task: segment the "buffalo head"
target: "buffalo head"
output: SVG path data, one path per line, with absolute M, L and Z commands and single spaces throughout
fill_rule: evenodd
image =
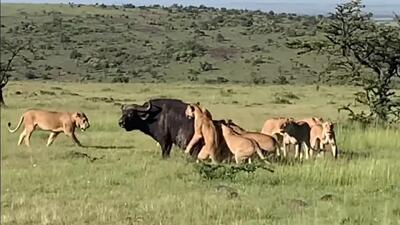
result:
M 152 105 L 150 101 L 145 103 L 141 106 L 136 104 L 124 105 L 121 106 L 122 115 L 120 119 L 119 120 L 119 126 L 127 131 L 131 131 L 135 129 L 140 129 L 141 125 L 143 125 L 150 116 L 152 112 Z

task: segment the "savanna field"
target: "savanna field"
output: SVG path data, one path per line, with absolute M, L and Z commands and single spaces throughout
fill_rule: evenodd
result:
M 353 99 L 361 87 L 350 86 L 333 71 L 327 78 L 322 69 L 327 65 L 327 56 L 314 54 L 300 55 L 290 45 L 291 41 L 317 39 L 323 36 L 317 27 L 320 17 L 270 13 L 266 15 L 255 11 L 239 11 L 170 7 L 97 6 L 6 4 L 1 3 L 1 37 L 11 43 L 34 43 L 20 52 L 25 58 L 17 56 L 10 71 L 9 81 L 3 91 L 6 107 L 1 106 L 1 223 L 9 225 L 60 224 L 121 225 L 125 224 L 202 225 L 206 224 L 247 225 L 257 224 L 400 225 L 400 133 L 398 124 L 387 128 L 380 126 L 363 126 L 349 121 L 347 112 L 338 112 L 338 108 L 347 105 L 358 111 L 368 109 Z M 230 119 L 247 130 L 260 131 L 266 119 L 281 116 L 297 118 L 320 117 L 334 122 L 339 156 L 336 160 L 327 152 L 323 158 L 301 162 L 293 159 L 293 151 L 288 159 L 271 159 L 273 172 L 258 166 L 236 166 L 223 164 L 214 171 L 206 164 L 198 164 L 180 149 L 174 146 L 170 158 L 162 159 L 160 147 L 148 136 L 138 131 L 127 132 L 117 124 L 121 115 L 121 104 L 132 103 L 141 104 L 153 98 L 177 98 L 189 103 L 199 102 L 211 112 L 214 119 Z M 17 147 L 18 137 L 23 128 L 12 134 L 7 130 L 7 123 L 11 122 L 14 129 L 23 112 L 30 108 L 66 111 L 82 111 L 88 116 L 91 126 L 86 132 L 75 131 L 83 147 L 76 147 L 70 138 L 61 133 L 50 147 L 45 147 L 49 132 L 35 131 L 31 139 L 31 150 L 23 144 Z M 394 82 L 393 89 L 398 97 L 399 78 Z M 2 51 L 2 63 L 10 56 Z
M 238 224 L 398 224 L 400 213 L 399 181 L 400 135 L 398 130 L 378 128 L 361 128 L 342 123 L 334 105 L 346 102 L 351 96 L 352 88 L 340 87 L 321 87 L 317 94 L 312 86 L 269 86 L 265 87 L 228 85 L 220 86 L 173 84 L 85 84 L 46 82 L 17 82 L 9 85 L 7 95 L 8 107 L 2 110 L 2 223 L 8 224 Z M 308 162 L 274 163 L 274 173 L 261 169 L 252 172 L 238 172 L 232 177 L 220 177 L 208 179 L 201 175 L 193 160 L 185 155 L 181 150 L 174 148 L 169 159 L 163 160 L 158 145 L 147 136 L 139 132 L 126 132 L 118 126 L 120 106 L 113 103 L 143 102 L 150 97 L 162 97 L 181 98 L 188 102 L 199 101 L 210 109 L 216 119 L 232 118 L 245 128 L 251 130 L 260 130 L 265 119 L 280 115 L 298 118 L 314 115 L 338 121 L 336 132 L 340 155 L 338 160 L 334 160 L 327 154 L 326 158 Z M 86 132 L 77 132 L 78 138 L 86 148 L 78 148 L 64 135 L 60 135 L 51 147 L 44 147 L 49 133 L 35 132 L 32 137 L 32 152 L 23 145 L 17 148 L 18 133 L 9 134 L 5 125 L 9 120 L 15 125 L 24 110 L 32 106 L 57 110 L 81 110 L 86 113 L 92 125 Z M 286 91 L 298 95 L 293 104 L 276 104 L 268 97 Z

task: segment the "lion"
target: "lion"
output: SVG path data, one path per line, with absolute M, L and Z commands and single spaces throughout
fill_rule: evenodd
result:
M 205 116 L 211 120 L 213 119 L 212 116 L 212 115 L 209 110 L 202 106 L 200 106 L 200 102 L 197 102 L 196 105 L 200 107 L 201 111 L 203 112 Z
M 338 154 L 337 149 L 336 140 L 334 130 L 334 125 L 331 121 L 326 121 L 321 124 L 311 127 L 310 136 L 310 143 L 312 148 L 317 151 L 322 153 L 323 156 L 324 154 L 324 147 L 327 143 L 331 145 L 332 154 L 336 159 Z
M 280 147 L 280 146 L 277 140 L 271 136 L 257 132 L 250 132 L 245 130 L 236 124 L 231 120 L 229 119 L 227 122 L 228 127 L 229 127 L 235 132 L 239 134 L 244 137 L 252 139 L 256 141 L 262 150 L 268 153 L 273 153 L 275 152 L 279 157 L 280 153 L 279 151 Z
M 194 134 L 192 138 L 186 148 L 185 153 L 189 153 L 194 145 L 202 138 L 204 139 L 204 144 L 197 157 L 199 161 L 200 160 L 205 160 L 210 156 L 212 163 L 216 163 L 217 144 L 218 142 L 216 129 L 213 122 L 211 118 L 212 118 L 211 114 L 208 110 L 206 111 L 203 107 L 203 111 L 198 104 L 189 104 L 185 111 L 185 115 L 189 118 L 194 118 Z
M 281 117 L 278 118 L 273 118 L 266 120 L 262 128 L 261 133 L 274 137 L 280 145 L 283 152 L 283 156 L 286 157 L 286 147 L 284 142 L 283 141 L 283 135 L 281 132 L 281 125 L 287 122 L 293 121 L 295 120 L 293 118 Z
M 313 117 L 309 118 L 307 118 L 296 120 L 296 122 L 305 122 L 311 127 L 315 126 L 316 125 L 320 125 L 325 121 L 321 118 Z
M 242 135 L 238 134 L 225 124 L 221 124 L 223 136 L 226 142 L 228 147 L 234 156 L 236 163 L 236 164 L 240 164 L 243 160 L 249 159 L 249 162 L 251 162 L 251 157 L 255 154 L 253 153 L 257 153 L 259 157 L 263 160 L 268 163 L 268 161 L 265 161 L 265 157 L 263 155 L 260 147 L 256 141 L 250 138 L 244 137 Z
M 304 122 L 287 121 L 280 125 L 281 132 L 283 135 L 283 147 L 285 152 L 286 150 L 286 145 L 289 144 L 294 144 L 295 146 L 295 157 L 296 159 L 299 155 L 299 151 L 300 153 L 300 159 L 302 159 L 303 155 L 303 151 L 305 154 L 305 158 L 309 160 L 309 150 L 311 149 L 310 140 L 310 126 L 305 122 Z
M 30 147 L 30 138 L 34 130 L 38 128 L 42 130 L 51 132 L 47 142 L 47 146 L 50 146 L 54 141 L 58 134 L 63 133 L 68 136 L 72 138 L 73 142 L 79 146 L 82 146 L 75 134 L 75 128 L 80 128 L 83 132 L 90 127 L 89 121 L 86 115 L 82 112 L 59 112 L 36 109 L 31 109 L 24 112 L 20 119 L 19 123 L 15 129 L 11 129 L 11 122 L 8 122 L 8 128 L 9 132 L 13 133 L 17 131 L 23 122 L 25 128 L 21 134 L 19 138 L 18 145 L 22 145 L 21 144 L 24 139 L 26 146 Z

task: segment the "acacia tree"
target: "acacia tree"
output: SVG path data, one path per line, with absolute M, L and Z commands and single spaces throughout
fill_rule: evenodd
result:
M 353 119 L 360 120 L 364 122 L 381 122 L 386 123 L 400 120 L 400 102 L 395 95 L 394 89 L 395 78 L 400 76 L 400 26 L 395 26 L 378 24 L 371 19 L 372 14 L 363 12 L 364 5 L 361 4 L 361 0 L 353 0 L 350 2 L 337 5 L 335 13 L 331 13 L 329 17 L 322 23 L 321 29 L 324 34 L 325 39 L 318 41 L 301 41 L 293 42 L 288 46 L 304 49 L 300 54 L 316 50 L 321 53 L 330 56 L 329 64 L 326 72 L 328 75 L 333 76 L 338 74 L 345 78 L 351 83 L 362 87 L 363 91 L 355 93 L 355 100 L 364 105 L 368 106 L 369 112 L 362 111 L 358 113 L 354 112 L 350 105 L 345 106 L 338 109 L 348 111 Z
M 32 52 L 31 41 L 13 40 L 8 40 L 1 36 L 1 48 L 2 56 L 1 54 L 0 73 L 0 107 L 5 105 L 3 94 L 3 88 L 8 84 L 10 73 L 13 69 L 13 64 L 17 58 L 21 58 L 24 61 L 29 63 L 30 61 L 27 57 L 22 54 L 22 50 L 29 50 Z

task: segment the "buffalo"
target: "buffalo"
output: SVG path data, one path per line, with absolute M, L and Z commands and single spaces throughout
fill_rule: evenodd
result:
M 122 114 L 121 118 L 119 120 L 119 126 L 127 131 L 138 130 L 150 136 L 159 143 L 162 153 L 162 157 L 164 158 L 169 156 L 173 144 L 184 150 L 194 134 L 194 120 L 186 117 L 185 112 L 188 104 L 178 99 L 153 99 L 146 102 L 142 105 L 132 104 L 121 106 Z M 230 153 L 222 136 L 222 132 L 220 126 L 221 121 L 213 121 L 217 128 L 219 147 L 218 162 L 225 158 L 229 158 Z M 196 156 L 204 143 L 202 139 L 193 147 L 192 156 Z

